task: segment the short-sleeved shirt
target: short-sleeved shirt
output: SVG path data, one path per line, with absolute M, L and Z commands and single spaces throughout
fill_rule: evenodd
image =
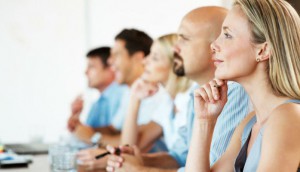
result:
M 126 86 L 118 84 L 114 82 L 108 86 L 100 95 L 100 96 L 96 102 L 94 102 L 90 110 L 86 120 L 86 124 L 94 128 L 107 126 L 111 124 L 112 120 L 115 116 L 117 111 L 119 108 L 121 101 L 121 99 L 126 88 Z

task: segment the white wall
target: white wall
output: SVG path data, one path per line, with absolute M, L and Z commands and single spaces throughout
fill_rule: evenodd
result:
M 154 38 L 172 32 L 176 32 L 182 17 L 188 12 L 195 8 L 206 5 L 221 5 L 229 0 L 191 0 L 187 1 L 179 0 L 142 0 L 106 0 L 104 1 L 94 0 L 89 1 L 88 21 L 89 25 L 88 29 L 89 37 L 89 46 L 93 47 L 102 44 L 107 44 L 111 45 L 113 42 L 112 38 L 124 28 L 136 28 L 144 31 Z
M 44 141 L 55 141 L 65 128 L 67 118 L 69 114 L 69 106 L 72 99 L 80 92 L 86 90 L 84 74 L 85 62 L 85 54 L 88 49 L 101 45 L 112 45 L 114 36 L 124 28 L 135 28 L 144 30 L 154 37 L 171 32 L 175 32 L 183 15 L 194 8 L 205 5 L 223 5 L 223 0 L 192 0 L 188 1 L 176 0 L 166 0 L 162 1 L 154 0 L 142 1 L 136 0 L 22 0 L 0 0 L 0 126 L 0 139 L 5 142 L 28 142 L 32 134 L 44 134 Z
M 83 71 L 85 63 L 84 55 L 86 48 L 86 40 L 84 20 L 84 4 L 83 0 L 19 0 L 0 0 L 0 7 L 0 71 L 0 139 L 10 142 L 21 141 L 28 141 L 30 135 L 36 133 L 42 133 L 46 136 L 45 140 L 51 140 L 56 138 L 59 132 L 64 128 L 66 116 L 69 112 L 68 105 L 75 94 L 84 88 L 84 82 Z

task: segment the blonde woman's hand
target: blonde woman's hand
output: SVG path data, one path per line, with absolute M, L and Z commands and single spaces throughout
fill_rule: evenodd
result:
M 227 82 L 222 80 L 215 79 L 202 86 L 194 91 L 194 105 L 196 118 L 200 119 L 211 120 L 217 120 L 217 119 L 219 115 L 222 111 L 227 101 L 227 91 L 228 89 Z
M 135 98 L 139 100 L 141 100 L 147 97 L 149 97 L 153 95 L 157 92 L 159 88 L 157 84 L 155 83 L 151 83 L 141 78 L 138 78 L 133 84 L 131 88 L 131 95 Z

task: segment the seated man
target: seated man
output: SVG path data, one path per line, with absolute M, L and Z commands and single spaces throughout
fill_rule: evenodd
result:
M 94 102 L 90 110 L 85 124 L 93 128 L 102 127 L 110 125 L 113 119 L 120 104 L 120 98 L 125 90 L 124 86 L 120 86 L 120 85 L 114 82 L 115 77 L 113 72 L 108 63 L 108 60 L 110 56 L 110 47 L 102 47 L 91 50 L 87 54 L 87 68 L 85 73 L 87 77 L 89 87 L 96 89 L 100 92 L 100 96 L 96 102 Z M 79 118 L 81 112 L 83 108 L 83 101 L 81 96 L 78 96 L 72 104 L 71 109 L 71 113 L 70 117 L 68 121 L 68 127 L 69 131 L 73 132 L 76 127 L 80 123 Z
M 227 13 L 226 9 L 219 7 L 202 7 L 192 11 L 185 16 L 180 25 L 178 32 L 179 38 L 175 50 L 177 57 L 177 61 L 174 67 L 174 71 L 179 75 L 185 76 L 196 82 L 199 85 L 203 85 L 214 78 L 215 66 L 213 65 L 212 54 L 210 49 L 210 45 L 217 37 L 220 33 L 222 23 Z M 187 118 L 187 123 L 186 127 L 180 128 L 178 133 L 174 133 L 174 137 L 179 137 L 172 149 L 167 153 L 145 154 L 141 155 L 139 151 L 136 147 L 133 148 L 121 146 L 122 156 L 113 155 L 109 156 L 107 171 L 112 171 L 149 172 L 170 172 L 183 171 L 187 156 L 192 130 L 194 118 L 193 107 L 193 101 L 191 101 L 189 107 L 189 112 Z M 240 122 L 249 113 L 249 98 L 241 85 L 233 82 L 228 83 L 228 101 L 218 119 L 212 140 L 212 145 L 210 151 L 210 163 L 213 164 L 225 151 L 235 128 Z M 115 153 L 115 148 L 109 146 L 108 149 L 111 153 Z M 194 93 L 191 91 L 191 99 Z

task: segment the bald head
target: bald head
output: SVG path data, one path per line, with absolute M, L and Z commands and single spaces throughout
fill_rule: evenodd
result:
M 188 28 L 192 28 L 195 29 L 195 32 L 199 32 L 203 33 L 200 35 L 205 35 L 212 41 L 213 41 L 217 38 L 220 33 L 222 25 L 223 22 L 228 12 L 228 10 L 222 7 L 212 6 L 206 6 L 208 7 L 203 7 L 197 8 L 193 10 L 186 15 L 184 17 L 182 21 L 185 25 L 189 25 L 190 27 Z
M 200 85 L 208 81 L 214 77 L 215 68 L 213 64 L 212 57 L 212 52 L 210 46 L 213 41 L 215 41 L 220 34 L 223 21 L 227 14 L 227 9 L 220 7 L 202 7 L 194 10 L 188 13 L 183 19 L 179 27 L 178 32 L 179 38 L 177 43 L 175 47 L 176 56 L 176 60 L 174 65 L 174 69 L 175 73 L 181 76 L 184 75 L 200 84 Z

